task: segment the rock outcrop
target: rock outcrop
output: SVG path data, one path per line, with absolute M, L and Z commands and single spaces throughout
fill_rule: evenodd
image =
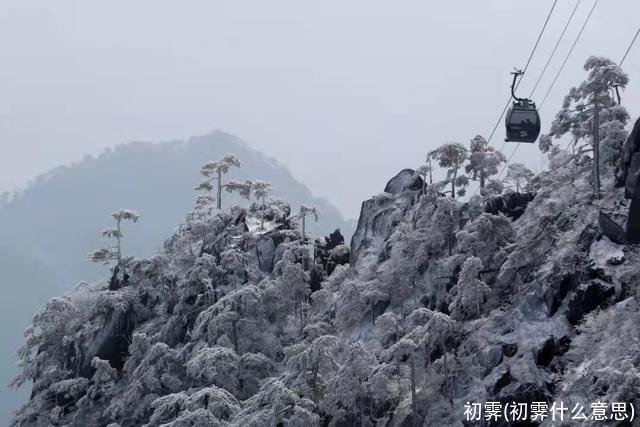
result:
M 391 179 L 385 187 L 385 191 L 380 196 L 364 201 L 362 205 L 357 226 L 351 240 L 350 249 L 350 264 L 355 264 L 356 260 L 368 254 L 374 254 L 381 257 L 384 252 L 385 241 L 390 235 L 394 227 L 399 223 L 407 209 L 415 203 L 416 197 L 422 188 L 423 180 L 411 169 L 404 169 Z
M 624 186 L 626 198 L 631 199 L 625 230 L 626 238 L 630 243 L 640 243 L 640 187 L 638 184 L 640 181 L 640 119 L 638 119 L 635 124 L 633 129 L 626 141 L 623 147 L 623 158 L 616 177 L 618 186 Z
M 495 215 L 501 213 L 514 220 L 517 220 L 524 212 L 529 202 L 534 199 L 536 193 L 530 192 L 523 193 L 515 192 L 508 192 L 501 195 L 492 196 L 487 199 L 484 204 L 484 211 Z

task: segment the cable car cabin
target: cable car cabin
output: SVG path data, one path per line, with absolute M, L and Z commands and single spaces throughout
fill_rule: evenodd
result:
M 526 99 L 515 101 L 507 113 L 505 121 L 506 125 L 506 141 L 531 143 L 535 142 L 540 132 L 541 127 L 539 115 L 534 103 Z

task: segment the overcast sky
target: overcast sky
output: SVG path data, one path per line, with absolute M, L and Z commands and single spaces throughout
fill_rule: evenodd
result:
M 186 137 L 219 129 L 235 134 L 254 147 L 281 161 L 316 194 L 330 198 L 348 217 L 357 217 L 361 200 L 381 191 L 388 178 L 402 168 L 419 166 L 427 151 L 446 141 L 466 142 L 478 133 L 487 136 L 507 100 L 512 66 L 523 67 L 553 0 L 380 1 L 370 0 L 210 1 L 111 0 L 101 2 L 4 0 L 0 6 L 0 190 L 18 186 L 55 166 L 81 159 L 86 154 L 97 154 L 106 147 L 133 140 L 160 141 Z M 591 54 L 608 56 L 618 62 L 640 23 L 639 0 L 601 0 L 542 113 L 544 130 L 568 88 L 584 79 L 583 62 Z M 528 94 L 576 0 L 560 0 L 521 88 Z M 634 119 L 640 114 L 640 41 L 623 65 L 632 80 L 622 99 Z M 584 0 L 535 97 L 542 98 L 594 0 Z M 516 158 L 538 169 L 540 162 L 535 146 L 520 147 Z M 494 141 L 501 146 L 504 132 L 501 127 Z

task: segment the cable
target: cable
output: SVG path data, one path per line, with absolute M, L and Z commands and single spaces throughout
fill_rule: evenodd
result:
M 562 40 L 577 10 L 582 0 L 577 0 L 577 1 L 560 35 L 553 48 L 551 53 L 548 58 L 529 96 L 530 100 L 533 96 L 533 95 L 542 79 L 550 63 L 556 52 L 558 47 Z
M 498 179 L 500 179 L 502 175 L 513 158 L 518 149 L 521 144 L 521 143 L 518 142 L 510 156 L 500 172 L 497 178 Z
M 590 19 L 595 8 L 599 1 L 600 0 L 595 0 L 593 5 L 590 10 L 581 28 L 563 62 L 561 66 L 555 76 L 552 82 L 543 99 L 540 104 L 539 109 L 541 109 L 545 102 L 558 79 L 572 53 L 580 38 L 582 33 Z
M 622 66 L 629 52 L 634 44 L 640 33 L 640 27 L 639 27 L 625 53 L 623 57 L 619 63 L 619 66 Z
M 527 61 L 524 69 L 522 75 L 516 85 L 514 90 L 518 88 L 528 68 L 538 46 L 542 36 L 546 28 L 553 11 L 557 4 L 558 0 L 554 0 L 554 2 L 547 16 L 545 21 Z M 511 100 L 511 96 L 509 96 L 508 100 L 493 129 L 491 132 L 487 142 L 490 143 L 509 105 Z M 505 145 L 503 144 L 500 152 Z

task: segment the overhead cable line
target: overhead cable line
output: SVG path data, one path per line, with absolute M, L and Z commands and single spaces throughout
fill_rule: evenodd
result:
M 582 0 L 577 0 L 575 5 L 568 19 L 565 24 L 563 29 L 554 46 L 551 53 L 548 58 L 529 96 L 530 99 L 533 98 L 533 95 L 541 81 L 550 63 L 556 52 L 558 47 L 562 40 L 577 10 Z
M 584 22 L 573 43 L 564 60 L 562 64 L 555 75 L 553 80 L 540 104 L 539 108 L 541 109 L 558 79 L 579 40 L 585 28 L 591 17 L 593 12 L 599 1 L 600 0 L 595 0 L 593 5 L 590 10 Z
M 639 27 L 633 38 L 626 51 L 623 57 L 619 63 L 619 66 L 622 66 L 626 58 L 639 35 L 640 33 L 640 27 Z

